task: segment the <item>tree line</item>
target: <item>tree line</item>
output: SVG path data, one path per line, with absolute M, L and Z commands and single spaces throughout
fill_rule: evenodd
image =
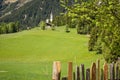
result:
M 64 13 L 64 16 L 66 16 L 66 24 L 69 25 L 73 22 L 75 27 L 77 28 L 77 33 L 80 34 L 89 34 L 90 36 L 89 42 L 88 45 L 89 45 L 88 48 L 89 51 L 96 51 L 97 54 L 103 54 L 106 61 L 109 62 L 116 62 L 116 61 L 120 55 L 120 21 L 120 1 L 118 0 L 84 0 L 80 1 L 78 0 L 74 0 L 73 4 L 70 5 L 68 4 L 70 0 L 61 0 L 61 5 L 66 9 L 66 13 Z
M 14 33 L 19 31 L 20 27 L 20 26 L 19 22 L 12 22 L 6 23 L 2 22 L 4 23 L 0 23 L 0 34 L 1 34 Z

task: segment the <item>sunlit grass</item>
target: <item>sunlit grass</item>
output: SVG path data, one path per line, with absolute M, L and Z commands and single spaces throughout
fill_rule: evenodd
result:
M 104 59 L 103 59 L 102 55 L 97 55 L 93 52 L 89 52 L 88 49 L 88 42 L 89 38 L 85 35 L 79 35 L 77 34 L 75 29 L 71 29 L 70 31 L 72 31 L 70 33 L 66 33 L 64 27 L 60 27 L 55 30 L 56 31 L 48 30 L 43 31 L 38 28 L 35 28 L 31 30 L 19 32 L 20 33 L 8 34 L 0 35 L 0 71 L 8 71 L 6 72 L 0 72 L 0 80 L 51 80 L 52 70 L 52 65 L 53 61 L 61 61 L 62 65 L 62 72 L 63 74 L 67 74 L 67 62 L 72 61 L 76 66 L 76 64 L 79 65 L 83 63 L 85 64 L 85 67 L 90 67 L 91 63 L 97 61 L 95 60 L 100 59 L 102 64 L 103 64 Z

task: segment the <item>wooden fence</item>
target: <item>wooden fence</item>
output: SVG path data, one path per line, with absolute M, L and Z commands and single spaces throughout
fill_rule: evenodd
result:
M 84 64 L 79 65 L 81 66 L 76 66 L 76 69 L 74 73 L 73 70 L 73 64 L 72 62 L 68 62 L 68 70 L 67 75 L 66 77 L 62 77 L 61 74 L 61 65 L 60 61 L 57 61 L 53 62 L 53 69 L 52 80 L 120 80 L 120 64 L 118 63 L 112 63 L 110 64 L 104 63 L 103 68 L 100 68 L 100 60 L 96 60 L 98 61 L 96 63 L 92 63 L 91 68 L 89 68 L 85 69 Z

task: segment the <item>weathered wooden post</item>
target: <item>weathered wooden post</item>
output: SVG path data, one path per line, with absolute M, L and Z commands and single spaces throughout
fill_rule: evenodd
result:
M 104 80 L 108 80 L 108 67 L 107 63 L 104 63 L 103 69 L 104 69 L 103 73 L 104 77 Z
M 72 78 L 73 72 L 72 74 L 73 67 L 72 62 L 69 62 L 68 65 L 68 80 L 72 80 Z
M 61 65 L 60 61 L 54 61 L 53 64 L 53 69 L 52 80 L 60 80 L 61 70 Z
M 82 80 L 85 80 L 85 74 L 84 70 L 85 72 L 84 68 L 84 64 L 81 64 L 81 68 L 82 74 L 81 72 L 82 76 Z
M 115 72 L 114 67 L 114 63 L 111 63 L 110 66 L 110 80 L 115 80 Z
M 96 65 L 97 64 L 93 63 L 90 70 L 90 80 L 96 80 Z
M 119 80 L 119 74 L 120 76 L 119 71 L 119 66 L 117 62 L 116 64 L 116 80 Z
M 78 65 L 76 68 L 76 80 L 80 80 L 80 69 Z
M 90 80 L 90 69 L 88 69 L 90 68 L 86 69 L 86 80 Z
M 57 61 L 57 66 L 58 76 L 58 80 L 60 80 L 61 74 L 61 65 L 60 61 Z
M 97 60 L 96 67 L 96 72 L 97 74 L 96 79 L 99 80 L 100 80 L 100 60 Z

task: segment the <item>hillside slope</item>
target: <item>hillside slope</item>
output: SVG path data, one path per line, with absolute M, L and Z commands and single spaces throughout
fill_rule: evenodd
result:
M 14 2 L 10 1 L 12 2 L 8 2 L 11 0 L 7 0 L 6 5 L 5 2 L 2 0 L 0 0 L 0 22 L 12 22 L 19 21 L 22 25 L 23 28 L 25 28 L 29 26 L 35 26 L 41 21 L 39 20 L 44 20 L 48 18 L 49 18 L 51 11 L 55 17 L 55 15 L 59 15 L 60 12 L 63 12 L 63 8 L 60 5 L 60 1 L 58 0 L 16 0 L 16 1 L 14 0 Z

